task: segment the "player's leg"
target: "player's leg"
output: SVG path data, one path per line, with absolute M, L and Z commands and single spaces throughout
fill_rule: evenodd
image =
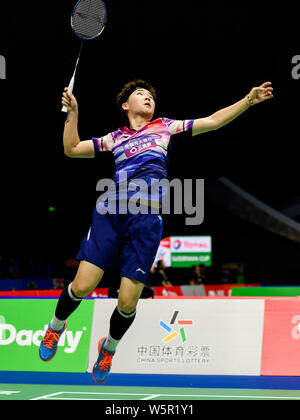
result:
M 146 214 L 139 214 L 137 215 L 129 215 L 126 222 L 124 235 L 126 240 L 122 247 L 119 258 L 122 278 L 120 287 L 117 307 L 112 315 L 110 325 L 110 332 L 107 340 L 105 346 L 108 351 L 115 351 L 117 345 L 134 320 L 138 301 L 147 282 L 150 271 L 160 243 L 162 232 L 162 220 L 158 215 Z
M 66 321 L 69 317 L 79 306 L 83 298 L 89 295 L 96 287 L 102 278 L 104 273 L 102 269 L 86 261 L 81 261 L 77 273 L 73 282 L 62 291 L 56 307 L 55 313 L 42 341 L 41 342 L 39 352 L 40 358 L 44 361 L 50 361 L 56 354 L 58 342 L 66 327 Z
M 136 312 L 136 307 L 145 285 L 133 279 L 130 279 L 126 277 L 122 277 L 121 282 L 118 299 L 118 304 L 113 313 L 110 322 L 110 329 L 109 334 L 107 340 L 105 344 L 105 349 L 109 351 L 115 351 L 117 345 L 132 324 L 135 318 Z
M 80 262 L 77 273 L 73 282 L 72 283 L 72 291 L 77 297 L 82 299 L 86 297 L 95 289 L 102 278 L 104 273 L 104 270 L 93 264 L 84 260 Z
M 101 339 L 98 346 L 99 356 L 94 366 L 93 373 L 94 380 L 99 383 L 103 383 L 106 379 L 110 370 L 113 356 L 119 342 L 133 322 L 136 314 L 136 307 L 144 286 L 147 282 L 148 276 L 156 254 L 160 242 L 162 231 L 162 222 L 160 217 L 156 215 L 139 214 L 137 215 L 130 215 L 122 221 L 121 225 L 123 236 L 122 246 L 119 257 L 121 273 L 121 283 L 117 308 L 113 312 L 110 323 L 110 329 L 108 339 L 105 337 Z
M 83 298 L 87 297 L 97 286 L 103 277 L 104 271 L 97 266 L 86 261 L 82 260 L 78 268 L 74 281 L 67 286 L 63 291 L 58 302 L 53 319 L 51 322 L 51 326 L 55 331 L 59 331 L 62 328 L 63 324 L 72 313 L 77 309 Z
M 93 378 L 98 383 L 103 383 L 109 375 L 114 354 L 118 344 L 135 319 L 136 311 L 136 307 L 143 290 L 144 284 L 138 281 L 126 277 L 122 277 L 119 293 L 118 304 L 113 313 L 110 320 L 110 328 L 108 337 L 103 337 L 99 342 L 98 347 L 99 355 L 93 369 Z

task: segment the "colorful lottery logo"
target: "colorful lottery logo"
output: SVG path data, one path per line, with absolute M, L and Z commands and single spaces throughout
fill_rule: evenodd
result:
M 174 339 L 179 335 L 178 331 L 173 332 L 172 328 L 162 321 L 160 321 L 160 326 L 164 329 L 170 334 L 162 340 L 166 343 L 167 343 Z M 190 325 L 190 326 L 194 325 L 192 320 L 177 320 L 177 323 L 180 327 L 179 331 L 181 336 L 182 342 L 182 343 L 186 342 L 186 335 L 185 331 L 184 326 Z M 170 324 L 170 325 L 174 325 L 176 320 L 179 313 L 179 311 L 175 311 L 171 319 Z
M 178 250 L 181 246 L 181 241 L 179 240 L 175 240 L 173 244 L 173 248 L 176 250 Z

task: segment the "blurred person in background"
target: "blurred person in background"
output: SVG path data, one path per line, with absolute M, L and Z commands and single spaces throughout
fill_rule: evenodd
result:
M 156 286 L 165 286 L 163 287 L 169 286 L 173 286 L 168 277 L 166 273 L 166 267 L 163 261 L 161 260 L 157 262 L 157 265 L 155 269 L 156 281 Z
M 206 278 L 205 269 L 205 265 L 203 264 L 199 264 L 201 265 L 193 266 L 192 268 L 192 272 L 191 279 L 189 283 L 191 285 L 200 285 L 205 283 Z

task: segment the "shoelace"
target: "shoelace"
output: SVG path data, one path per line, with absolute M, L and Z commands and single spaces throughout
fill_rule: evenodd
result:
M 99 363 L 99 367 L 103 370 L 107 371 L 110 368 L 114 354 L 107 352 L 104 349 L 103 354 L 103 358 Z
M 55 342 L 59 341 L 60 335 L 57 333 L 50 329 L 49 329 L 47 333 L 44 338 L 44 346 L 50 349 L 52 349 L 53 345 Z

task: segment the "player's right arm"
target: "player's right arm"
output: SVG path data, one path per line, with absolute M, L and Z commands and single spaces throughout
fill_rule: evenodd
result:
M 63 93 L 62 102 L 63 105 L 68 107 L 68 114 L 63 134 L 64 154 L 69 157 L 74 158 L 95 158 L 95 152 L 93 142 L 93 140 L 81 141 L 78 132 L 78 104 L 74 95 L 67 92 L 68 88 L 65 88 Z

